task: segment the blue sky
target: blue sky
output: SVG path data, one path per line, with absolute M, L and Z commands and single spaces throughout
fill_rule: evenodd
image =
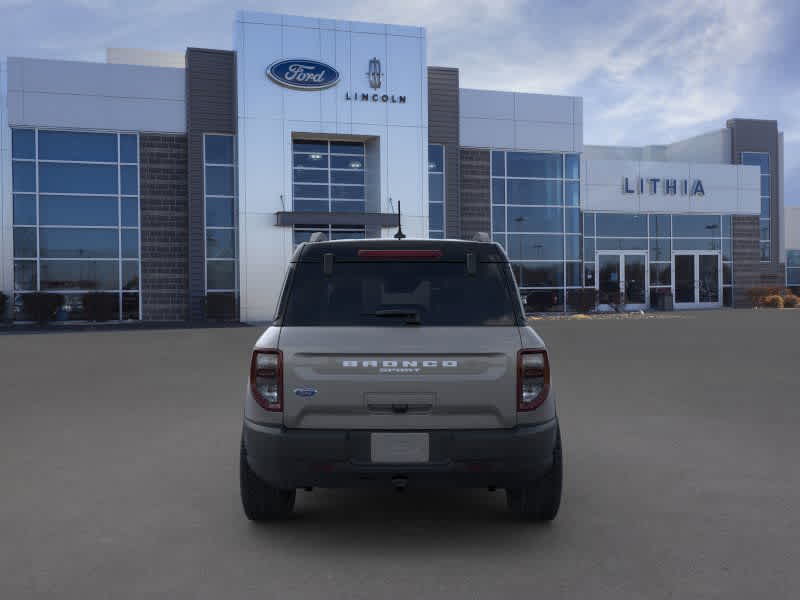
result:
M 800 18 L 800 3 L 781 0 L 672 0 L 619 2 L 483 0 L 440 1 L 404 0 L 397 2 L 294 0 L 289 1 L 139 0 L 135 3 L 109 0 L 75 0 L 68 2 L 0 0 L 0 56 L 26 56 L 103 61 L 105 47 L 135 47 L 181 51 L 187 46 L 231 48 L 233 16 L 237 8 L 324 17 L 422 25 L 428 29 L 429 64 L 460 67 L 463 87 L 579 95 L 584 97 L 584 141 L 589 144 L 639 145 L 665 143 L 724 126 L 730 116 L 777 119 L 785 135 L 785 196 L 787 204 L 800 204 L 800 59 L 800 38 L 794 26 Z

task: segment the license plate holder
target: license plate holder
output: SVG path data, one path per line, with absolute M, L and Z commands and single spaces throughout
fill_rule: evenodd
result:
M 394 464 L 417 463 L 425 463 L 430 461 L 430 442 L 428 433 L 412 432 L 382 432 L 371 434 L 371 461 L 375 463 Z

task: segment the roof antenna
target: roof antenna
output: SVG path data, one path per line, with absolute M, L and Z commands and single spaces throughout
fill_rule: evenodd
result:
M 402 232 L 401 219 L 401 210 L 400 208 L 401 204 L 398 200 L 397 218 L 398 224 L 398 230 L 394 236 L 395 239 L 401 240 L 406 238 L 405 234 Z

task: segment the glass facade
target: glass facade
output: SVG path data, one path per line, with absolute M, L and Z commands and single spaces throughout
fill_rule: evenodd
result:
M 428 148 L 429 192 L 429 238 L 444 239 L 444 207 L 445 189 L 444 166 L 444 146 L 440 144 L 430 144 Z
M 293 144 L 293 206 L 295 211 L 341 212 L 363 213 L 366 209 L 365 192 L 365 146 L 363 142 L 294 139 Z M 294 246 L 308 240 L 313 232 L 322 232 L 330 239 L 364 239 L 366 235 L 364 225 L 301 225 L 294 225 L 293 238 Z
M 24 320 L 24 294 L 38 291 L 60 293 L 65 301 L 56 316 L 56 320 L 83 320 L 87 318 L 84 299 L 87 293 L 102 292 L 116 297 L 116 306 L 110 317 L 115 320 L 136 320 L 140 318 L 140 244 L 138 135 L 129 133 L 13 129 L 12 134 L 13 244 L 14 264 L 15 318 Z
M 741 152 L 741 164 L 746 165 L 759 166 L 761 174 L 761 201 L 760 226 L 760 258 L 762 262 L 769 262 L 771 259 L 771 247 L 770 224 L 771 210 L 770 206 L 771 194 L 770 167 L 770 154 L 765 152 Z
M 140 217 L 138 135 L 134 133 L 13 128 L 12 132 L 13 278 L 15 318 L 24 320 L 24 295 L 42 290 L 63 295 L 66 300 L 56 319 L 81 320 L 87 318 L 83 295 L 92 292 L 115 294 L 117 299 L 116 320 L 140 319 Z M 723 304 L 730 305 L 733 295 L 732 216 L 716 214 L 669 214 L 580 212 L 580 155 L 571 153 L 526 152 L 495 149 L 490 151 L 491 234 L 506 249 L 521 292 L 532 311 L 562 311 L 571 309 L 570 291 L 597 287 L 597 253 L 627 253 L 639 256 L 646 269 L 647 303 L 654 304 L 653 298 L 675 289 L 675 253 L 710 252 L 719 255 Z M 228 134 L 204 134 L 203 141 L 206 293 L 236 303 L 239 291 L 237 171 L 236 137 Z M 363 213 L 366 209 L 365 187 L 365 143 L 356 141 L 294 139 L 292 143 L 292 198 L 288 208 L 297 212 Z M 429 238 L 445 238 L 445 149 L 443 144 L 428 145 Z M 758 166 L 761 174 L 760 256 L 763 262 L 772 258 L 770 153 L 742 152 L 741 164 Z M 293 226 L 294 246 L 308 240 L 312 232 L 321 231 L 330 239 L 364 239 L 368 233 L 363 225 L 307 224 Z M 787 251 L 786 285 L 800 287 L 800 250 Z
M 787 250 L 786 273 L 786 279 L 788 287 L 796 288 L 800 287 L 800 250 Z
M 649 287 L 651 296 L 672 290 L 672 253 L 682 251 L 719 251 L 723 273 L 722 282 L 725 305 L 730 305 L 731 289 L 733 281 L 732 244 L 731 235 L 733 218 L 729 215 L 710 215 L 607 213 L 588 212 L 583 214 L 584 236 L 584 283 L 586 287 L 596 287 L 596 255 L 598 251 L 636 250 L 649 251 Z
M 300 140 L 296 138 L 293 142 L 293 207 L 295 211 L 350 212 L 365 212 L 365 147 L 363 142 L 359 142 Z
M 527 298 L 528 309 L 535 311 L 564 311 L 569 289 L 582 287 L 581 276 L 580 162 L 578 154 L 520 152 L 496 150 L 491 152 L 491 217 L 493 238 L 506 249 L 523 296 Z
M 210 306 L 224 305 L 233 305 L 238 292 L 238 270 L 237 265 L 238 239 L 236 164 L 236 149 L 235 136 L 226 134 L 204 134 L 204 141 L 206 272 L 206 290 Z
M 326 225 L 296 225 L 294 228 L 293 239 L 295 247 L 301 243 L 308 241 L 312 233 L 317 232 L 323 232 L 330 240 L 347 239 L 365 239 L 365 227 L 357 225 L 338 225 L 334 226 Z

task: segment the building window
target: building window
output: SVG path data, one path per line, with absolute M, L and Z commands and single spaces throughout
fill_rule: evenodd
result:
M 238 239 L 236 153 L 236 137 L 229 134 L 204 134 L 205 241 L 206 255 L 206 277 L 207 315 L 211 318 L 221 318 L 227 320 L 235 318 L 238 293 Z
M 354 239 L 365 239 L 365 227 L 357 225 L 295 225 L 293 233 L 293 244 L 295 248 L 301 243 L 309 241 L 311 234 L 315 232 L 323 232 L 329 240 Z
M 787 287 L 791 287 L 796 293 L 800 293 L 800 266 L 800 250 L 787 250 L 786 275 Z
M 517 152 L 494 150 L 491 154 L 492 235 L 494 240 L 505 247 L 522 294 L 527 298 L 528 309 L 537 312 L 565 310 L 565 304 L 570 288 L 582 288 L 581 260 L 580 177 L 579 154 Z
M 293 144 L 293 211 L 350 212 L 365 213 L 365 146 L 363 142 L 306 140 L 294 139 Z
M 26 293 L 40 291 L 60 294 L 64 301 L 56 316 L 56 320 L 84 320 L 90 317 L 85 308 L 86 293 L 106 293 L 113 308 L 110 317 L 114 320 L 137 320 L 141 318 L 140 297 L 140 239 L 138 135 L 133 133 L 65 131 L 38 129 L 13 129 L 12 134 L 12 179 L 13 201 L 14 304 L 15 318 L 25 321 L 24 298 Z
M 741 164 L 755 166 L 759 166 L 761 174 L 761 199 L 760 228 L 760 260 L 768 263 L 771 259 L 771 239 L 770 235 L 771 213 L 771 207 L 770 155 L 766 152 L 741 152 Z
M 429 171 L 429 238 L 441 239 L 445 237 L 444 214 L 445 185 L 444 170 L 444 146 L 440 144 L 430 144 L 428 148 L 428 153 L 429 161 L 428 165 Z
M 651 296 L 672 290 L 672 251 L 701 250 L 719 251 L 721 256 L 724 305 L 729 306 L 732 298 L 733 272 L 732 243 L 732 217 L 728 215 L 637 214 L 629 213 L 598 213 L 588 212 L 583 214 L 584 244 L 584 284 L 588 287 L 596 287 L 595 258 L 597 251 L 633 250 L 647 251 L 649 258 L 649 287 Z

